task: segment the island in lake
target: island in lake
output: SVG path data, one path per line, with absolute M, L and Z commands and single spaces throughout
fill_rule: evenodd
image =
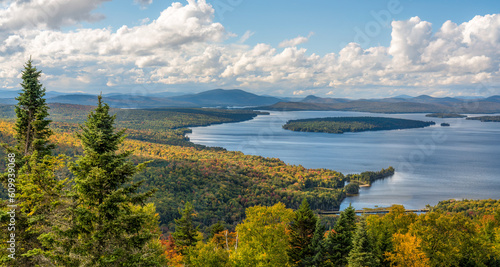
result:
M 294 131 L 311 132 L 318 132 L 335 133 L 340 134 L 346 132 L 355 132 L 370 131 L 421 128 L 436 124 L 435 122 L 403 119 L 396 118 L 376 117 L 328 117 L 324 118 L 317 118 L 293 120 L 288 121 L 283 127 L 285 129 Z
M 468 116 L 456 113 L 433 113 L 425 115 L 427 117 L 444 118 L 464 118 Z
M 482 122 L 500 122 L 500 116 L 481 116 L 477 117 L 469 117 L 465 119 L 472 120 L 480 120 Z
M 441 123 L 441 126 L 446 127 L 450 126 L 450 124 L 448 123 Z

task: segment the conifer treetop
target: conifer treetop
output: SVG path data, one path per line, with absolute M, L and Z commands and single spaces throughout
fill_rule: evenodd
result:
M 17 143 L 16 150 L 24 156 L 31 155 L 35 149 L 41 158 L 46 155 L 50 155 L 54 145 L 49 143 L 48 139 L 52 133 L 48 126 L 51 121 L 48 118 L 49 114 L 48 112 L 49 108 L 44 97 L 46 90 L 40 82 L 41 71 L 39 71 L 33 66 L 31 57 L 25 64 L 21 83 L 22 91 L 16 99 L 18 103 L 15 108 L 17 119 L 15 126 Z

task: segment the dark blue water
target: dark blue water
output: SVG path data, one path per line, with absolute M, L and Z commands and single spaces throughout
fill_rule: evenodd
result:
M 500 123 L 491 122 L 487 123 L 473 120 L 428 118 L 423 114 L 380 114 L 353 112 L 323 111 L 301 111 L 297 112 L 271 112 L 271 116 L 262 115 L 250 121 L 193 128 L 193 133 L 188 135 L 192 142 L 205 145 L 223 147 L 229 150 L 237 150 L 248 154 L 279 158 L 289 164 L 301 165 L 307 168 L 329 168 L 346 174 L 367 171 L 375 171 L 392 166 L 397 170 L 392 177 L 377 181 L 367 188 L 361 188 L 359 196 L 349 197 L 343 202 L 341 208 L 345 208 L 350 202 L 356 208 L 389 206 L 393 204 L 401 204 L 410 209 L 423 208 L 428 204 L 435 205 L 441 200 L 450 199 L 477 199 L 500 198 Z M 333 116 L 377 116 L 434 121 L 437 125 L 424 128 L 400 130 L 338 134 L 294 132 L 282 129 L 282 125 L 289 119 L 328 117 Z M 451 123 L 451 127 L 440 127 L 441 122 Z

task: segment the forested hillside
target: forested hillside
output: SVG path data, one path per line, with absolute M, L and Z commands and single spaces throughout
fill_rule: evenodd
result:
M 192 202 L 199 214 L 196 221 L 203 229 L 220 220 L 234 225 L 244 217 L 245 208 L 259 204 L 268 206 L 282 201 L 289 208 L 297 208 L 305 197 L 309 200 L 313 209 L 336 210 L 345 196 L 344 185 L 344 175 L 335 171 L 323 169 L 307 169 L 301 166 L 288 165 L 277 159 L 246 155 L 240 152 L 233 152 L 218 148 L 209 148 L 191 143 L 184 134 L 190 130 L 182 127 L 246 120 L 263 113 L 244 110 L 196 109 L 173 109 L 127 110 L 111 109 L 117 116 L 117 128 L 126 128 L 128 136 L 122 148 L 133 150 L 135 163 L 153 160 L 143 172 L 136 175 L 135 180 L 145 180 L 142 190 L 153 188 L 158 189 L 152 199 L 156 206 L 165 230 L 173 230 L 173 220 L 179 216 L 178 211 L 186 201 Z M 82 149 L 74 134 L 79 131 L 78 122 L 83 122 L 92 107 L 66 104 L 49 104 L 52 119 L 51 128 L 58 134 L 51 137 L 51 141 L 57 144 L 56 152 L 72 156 L 81 155 Z M 4 140 L 11 140 L 13 112 L 5 108 L 0 116 L 7 119 L 2 121 L 0 125 Z

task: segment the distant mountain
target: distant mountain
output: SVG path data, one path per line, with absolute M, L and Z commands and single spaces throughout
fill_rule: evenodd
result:
M 17 103 L 17 101 L 13 98 L 0 98 L 0 105 L 12 105 Z
M 351 100 L 343 98 L 323 98 L 312 95 L 309 95 L 300 101 L 300 102 L 311 103 L 326 103 L 324 104 L 333 103 L 345 103 L 351 101 Z
M 146 96 L 142 96 L 126 94 L 114 93 L 103 95 L 103 100 L 112 107 L 119 108 L 149 108 L 172 107 L 206 107 L 229 106 L 248 106 L 271 105 L 281 101 L 279 98 L 264 96 L 260 96 L 237 89 L 231 90 L 216 89 L 195 94 L 190 94 L 178 96 L 166 97 L 161 97 L 161 93 Z M 52 97 L 47 99 L 47 103 L 81 104 L 79 105 L 91 105 L 95 106 L 97 102 L 97 96 L 88 94 L 68 94 Z
M 21 91 L 22 90 L 1 90 L 0 88 L 0 98 L 14 98 L 18 96 Z
M 301 99 L 296 97 L 280 98 L 269 96 L 258 95 L 237 89 L 226 90 L 222 89 L 215 89 L 199 93 L 171 96 L 178 93 L 167 92 L 150 94 L 143 96 L 118 93 L 105 94 L 102 99 L 113 108 L 151 108 L 174 107 L 228 107 L 232 106 L 249 107 L 256 107 L 260 109 L 281 110 L 332 110 L 355 111 L 386 113 L 403 113 L 418 112 L 433 113 L 437 112 L 474 113 L 500 113 L 500 95 L 491 96 L 487 98 L 464 99 L 447 97 L 437 98 L 426 95 L 422 95 L 415 97 L 404 95 L 389 98 L 377 99 L 364 99 L 354 100 L 343 98 L 337 98 L 319 97 L 311 95 Z M 75 93 L 67 94 L 59 92 L 46 92 L 47 103 L 73 104 L 95 106 L 97 102 L 97 95 Z M 15 99 L 21 91 L 0 90 L 0 105 L 10 105 L 18 103 Z
M 406 99 L 413 98 L 413 97 L 408 95 L 402 94 L 403 95 L 399 95 L 392 98 Z
M 494 95 L 496 96 L 492 96 L 484 99 L 484 101 L 492 102 L 496 102 L 500 103 L 500 95 Z
M 265 110 L 337 110 L 382 113 L 430 113 L 441 112 L 448 113 L 452 112 L 459 113 L 500 113 L 500 96 L 494 96 L 484 99 L 475 99 L 476 105 L 469 102 L 472 100 L 466 100 L 448 97 L 441 98 L 437 98 L 426 95 L 416 96 L 418 97 L 404 98 L 397 97 L 393 98 L 349 100 L 343 99 L 335 101 L 330 98 L 321 98 L 314 96 L 309 96 L 298 102 L 281 102 L 274 105 L 258 108 Z
M 181 102 L 186 102 L 195 104 L 204 107 L 227 106 L 254 106 L 271 105 L 282 101 L 281 99 L 274 97 L 265 96 L 261 96 L 238 89 L 227 90 L 221 89 L 215 89 L 199 93 L 179 96 L 169 97 L 169 99 L 174 101 Z
M 109 96 L 104 94 L 103 101 L 107 103 L 110 107 L 121 108 L 147 108 L 170 107 L 198 107 L 195 104 L 176 101 L 171 100 L 167 98 L 157 98 L 151 97 L 139 96 L 120 94 L 113 94 Z M 47 103 L 79 104 L 80 105 L 90 105 L 94 106 L 97 105 L 97 95 L 81 94 L 72 94 L 70 95 L 63 95 L 54 97 L 47 99 Z

